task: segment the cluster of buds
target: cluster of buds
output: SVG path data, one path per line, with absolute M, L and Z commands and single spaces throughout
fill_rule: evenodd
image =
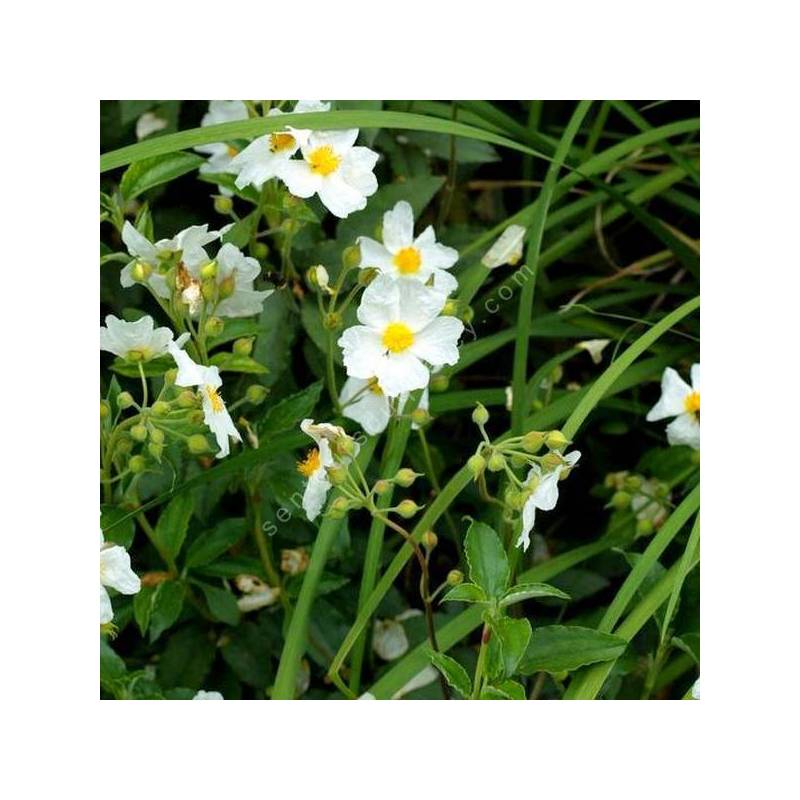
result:
M 636 520 L 636 536 L 649 536 L 662 525 L 669 515 L 671 504 L 671 494 L 669 485 L 663 481 L 627 471 L 622 471 L 607 474 L 604 483 L 605 488 L 611 492 L 609 507 L 619 511 L 631 510 Z

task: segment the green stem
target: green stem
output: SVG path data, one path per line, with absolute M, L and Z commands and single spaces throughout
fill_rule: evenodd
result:
M 473 691 L 471 699 L 476 700 L 480 698 L 481 687 L 483 680 L 484 670 L 488 647 L 488 643 L 491 636 L 491 629 L 484 623 L 481 637 L 481 641 L 479 653 L 474 676 Z

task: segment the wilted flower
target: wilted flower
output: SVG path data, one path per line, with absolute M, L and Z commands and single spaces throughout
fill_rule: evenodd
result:
M 108 315 L 105 320 L 106 327 L 100 327 L 100 349 L 107 351 L 127 360 L 136 362 L 147 361 L 166 354 L 170 345 L 173 341 L 173 332 L 165 327 L 154 328 L 154 320 L 148 314 L 133 322 L 129 322 L 119 319 L 113 315 Z M 180 348 L 189 337 L 189 333 L 181 335 L 175 343 Z
M 374 268 L 395 278 L 416 280 L 426 284 L 431 278 L 433 287 L 437 290 L 449 294 L 457 288 L 458 282 L 448 271 L 457 261 L 458 253 L 455 249 L 437 243 L 433 227 L 429 225 L 415 240 L 414 235 L 414 217 L 411 205 L 405 200 L 398 202 L 392 209 L 384 214 L 382 232 L 383 244 L 364 236 L 358 238 L 361 254 L 360 268 Z
M 666 428 L 668 442 L 672 445 L 687 445 L 695 449 L 700 449 L 700 364 L 694 364 L 691 368 L 691 387 L 686 383 L 674 369 L 667 367 L 663 373 L 661 386 L 662 394 L 658 402 L 647 414 L 646 421 L 655 421 L 670 417 L 676 417 Z
M 302 573 L 307 569 L 309 562 L 309 556 L 307 551 L 302 547 L 297 549 L 282 549 L 281 554 L 281 563 L 280 567 L 282 571 L 290 575 L 296 575 Z
M 121 546 L 106 542 L 101 531 L 100 536 L 100 625 L 107 624 L 113 620 L 113 608 L 106 587 L 110 587 L 123 594 L 135 594 L 140 591 L 141 585 L 140 579 L 131 568 L 130 556 L 125 549 Z
M 418 282 L 396 281 L 387 275 L 379 275 L 366 289 L 357 313 L 360 324 L 346 330 L 337 342 L 343 348 L 343 360 L 349 376 L 366 380 L 377 378 L 379 386 L 387 395 L 392 396 L 426 387 L 429 381 L 430 373 L 423 361 L 433 366 L 452 365 L 459 361 L 457 343 L 464 327 L 462 322 L 456 318 L 439 316 L 445 303 L 445 295 L 428 288 Z
M 523 226 L 512 224 L 507 227 L 482 258 L 481 263 L 489 269 L 494 269 L 505 264 L 516 265 L 522 257 L 523 249 L 523 243 L 526 230 Z

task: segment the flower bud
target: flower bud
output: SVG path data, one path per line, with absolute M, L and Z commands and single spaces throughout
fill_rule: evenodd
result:
M 148 451 L 155 460 L 160 463 L 163 451 L 163 445 L 151 441 L 148 445 Z
M 436 533 L 432 530 L 428 530 L 421 536 L 421 541 L 425 548 L 429 550 L 433 550 L 437 546 L 438 542 L 438 537 Z
M 345 248 L 342 254 L 342 263 L 345 269 L 357 268 L 361 262 L 361 251 L 358 244 Z
M 100 416 L 101 420 L 105 419 L 109 417 L 111 412 L 109 403 L 105 400 L 101 398 L 100 405 Z
M 242 337 L 235 341 L 232 348 L 234 355 L 248 357 L 251 355 L 253 348 L 254 337 Z
M 319 288 L 325 290 L 329 284 L 329 274 L 325 267 L 320 265 L 310 267 L 306 274 L 308 284 L 313 288 Z
M 235 290 L 235 279 L 231 274 L 219 284 L 218 289 L 220 299 L 225 299 L 231 296 Z
M 343 484 L 347 479 L 348 471 L 343 465 L 336 464 L 326 468 L 326 472 L 329 480 L 332 485 L 337 486 Z
M 146 282 L 152 273 L 152 268 L 149 264 L 139 261 L 132 268 L 131 276 L 135 282 L 142 283 Z
M 178 371 L 174 368 L 168 370 L 164 373 L 163 378 L 165 386 L 173 386 L 177 378 Z
M 130 431 L 130 434 L 133 439 L 138 442 L 144 442 L 147 438 L 148 434 L 147 427 L 140 423 L 133 426 Z
M 217 213 L 224 215 L 229 215 L 233 208 L 233 202 L 231 198 L 223 195 L 216 195 L 214 198 L 214 208 Z
M 563 465 L 563 460 L 556 452 L 550 452 L 542 456 L 541 465 L 545 470 L 550 471 L 555 469 Z
M 323 321 L 323 325 L 327 330 L 336 331 L 340 329 L 342 325 L 342 316 L 337 312 L 324 314 Z
M 527 466 L 529 463 L 528 459 L 524 456 L 517 454 L 512 454 L 510 460 L 511 464 L 514 469 L 521 469 Z
M 187 445 L 190 452 L 195 455 L 198 455 L 210 452 L 210 446 L 205 436 L 201 434 L 193 434 L 188 438 Z
M 367 286 L 381 273 L 375 268 L 368 268 L 364 269 L 361 269 L 358 275 L 358 284 L 362 286 Z
M 156 417 L 160 417 L 164 416 L 169 413 L 170 407 L 168 403 L 164 401 L 159 400 L 152 405 L 151 410 L 152 415 Z
M 467 461 L 467 465 L 472 475 L 474 480 L 477 480 L 486 468 L 486 460 L 480 455 L 476 453 L 471 456 Z
M 220 318 L 216 316 L 212 316 L 206 320 L 204 327 L 205 334 L 210 337 L 216 337 L 222 334 L 224 327 L 224 321 Z
M 416 408 L 410 415 L 413 424 L 419 427 L 422 427 L 428 424 L 432 418 L 428 411 L 422 408 Z
M 133 448 L 133 444 L 131 438 L 126 437 L 119 440 L 116 446 L 114 455 L 117 457 L 125 456 L 131 452 Z
M 348 500 L 344 497 L 337 497 L 332 503 L 328 513 L 329 516 L 335 519 L 340 519 L 344 517 L 348 511 L 350 507 Z
M 636 530 L 636 536 L 648 536 L 652 535 L 655 529 L 654 523 L 649 519 L 641 519 L 637 521 Z
M 341 458 L 346 457 L 353 457 L 356 452 L 356 444 L 353 439 L 346 435 L 340 435 L 333 440 L 332 449 L 335 455 Z
M 419 474 L 408 468 L 401 468 L 396 474 L 393 479 L 393 482 L 402 487 L 407 488 L 411 486 L 420 474 Z
M 543 433 L 536 431 L 528 431 L 522 438 L 521 443 L 524 450 L 530 453 L 537 453 L 541 448 L 545 441 L 545 436 Z
M 490 415 L 484 405 L 478 402 L 472 413 L 472 420 L 476 425 L 483 426 L 488 422 Z
M 192 390 L 185 389 L 177 396 L 176 402 L 179 407 L 184 409 L 193 408 L 197 403 L 197 395 Z
M 129 470 L 135 474 L 140 473 L 144 471 L 146 467 L 146 459 L 141 455 L 134 455 L 129 460 L 128 464 Z
M 454 299 L 450 298 L 445 303 L 442 309 L 441 314 L 444 316 L 457 316 L 459 307 L 458 301 Z
M 502 453 L 497 451 L 493 451 L 488 460 L 487 467 L 492 472 L 498 472 L 504 469 L 506 464 L 506 460 Z
M 251 384 L 246 391 L 245 398 L 249 404 L 260 405 L 265 399 L 269 393 L 269 390 L 261 384 Z
M 373 490 L 376 494 L 380 496 L 385 494 L 392 489 L 392 484 L 387 480 L 383 479 L 379 479 L 374 485 Z
M 466 324 L 471 324 L 474 319 L 474 309 L 468 305 L 463 307 L 459 315 L 460 319 Z
M 160 429 L 154 428 L 150 431 L 150 438 L 153 443 L 158 444 L 163 444 L 165 440 L 165 434 Z
M 200 425 L 204 423 L 204 412 L 199 409 L 192 412 L 188 415 L 187 420 L 190 424 L 195 425 Z
M 415 515 L 421 508 L 413 500 L 405 499 L 396 507 L 395 511 L 401 516 L 406 519 L 409 519 Z
M 626 477 L 623 484 L 626 491 L 632 492 L 636 492 L 640 489 L 642 484 L 642 480 L 640 476 L 636 475 L 631 475 Z
M 504 496 L 505 504 L 514 511 L 521 511 L 527 499 L 526 494 L 516 489 L 509 487 L 506 491 Z
M 200 271 L 200 275 L 203 280 L 211 280 L 216 278 L 218 270 L 218 266 L 216 261 L 213 260 L 203 266 Z
M 429 384 L 430 392 L 439 393 L 446 391 L 449 385 L 449 377 L 442 373 L 438 373 L 431 376 Z
M 124 391 L 119 393 L 117 397 L 117 404 L 120 409 L 126 409 L 134 405 L 134 398 L 128 391 Z
M 264 259 L 268 256 L 269 252 L 269 248 L 267 244 L 263 242 L 256 242 L 251 246 L 250 251 L 252 256 L 260 260 Z
M 630 505 L 631 497 L 626 491 L 616 491 L 611 499 L 611 506 L 617 510 L 625 510 Z
M 207 303 L 214 303 L 217 297 L 218 289 L 215 279 L 206 279 L 200 285 L 200 294 Z M 181 296 L 184 301 L 189 304 L 190 312 L 194 314 L 200 305 L 197 295 L 197 291 L 196 284 L 193 284 L 183 292 Z
M 551 450 L 561 450 L 569 444 L 569 442 L 561 431 L 557 430 L 554 430 L 547 433 L 544 440 L 546 446 Z
M 454 569 L 448 573 L 446 581 L 448 585 L 453 586 L 459 585 L 463 582 L 464 578 L 463 574 L 460 570 Z

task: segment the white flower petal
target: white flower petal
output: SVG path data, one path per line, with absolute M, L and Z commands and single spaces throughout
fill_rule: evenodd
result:
M 376 392 L 371 389 L 371 381 L 349 377 L 342 388 L 340 399 L 343 415 L 359 423 L 365 432 L 370 435 L 376 435 L 386 430 L 390 417 L 390 403 L 388 397 L 381 392 Z M 355 401 L 350 402 L 354 396 L 358 396 Z
M 376 366 L 374 374 L 383 390 L 387 395 L 391 397 L 426 387 L 429 381 L 429 371 L 419 359 L 410 352 L 406 351 L 401 353 L 392 353 L 382 358 Z
M 103 546 L 100 552 L 100 581 L 103 586 L 111 587 L 123 594 L 135 594 L 141 589 L 140 579 L 131 568 L 130 556 L 124 548 L 118 545 Z
M 312 171 L 308 164 L 301 160 L 292 160 L 283 162 L 278 175 L 286 185 L 290 193 L 301 198 L 308 198 L 317 193 L 323 181 L 322 177 Z
M 195 700 L 225 700 L 222 694 L 218 692 L 214 691 L 209 691 L 199 690 L 192 699 Z
M 646 417 L 647 421 L 656 421 L 667 417 L 676 416 L 684 412 L 684 399 L 690 394 L 692 390 L 673 368 L 667 367 L 663 373 L 661 386 L 662 394 L 658 402 L 648 413 Z
M 526 230 L 523 226 L 514 224 L 507 227 L 482 258 L 481 263 L 489 269 L 494 269 L 505 264 L 516 264 L 522 256 L 524 238 Z
M 336 216 L 340 218 L 345 218 L 354 212 L 364 209 L 367 203 L 365 194 L 346 180 L 338 171 L 333 173 L 320 182 L 317 192 L 321 202 Z
M 379 657 L 387 661 L 395 660 L 405 654 L 409 648 L 409 642 L 403 625 L 395 620 L 382 620 L 376 619 L 374 623 L 372 645 L 375 652 Z
M 372 268 L 376 268 L 383 272 L 393 274 L 395 270 L 391 253 L 381 244 L 371 238 L 362 236 L 358 238 L 357 243 L 360 249 L 361 259 L 359 266 L 361 269 Z
M 667 426 L 666 431 L 667 437 L 669 444 L 674 446 L 681 445 L 687 445 L 699 451 L 700 447 L 700 425 L 695 416 L 687 413 L 683 413 L 678 416 Z
M 113 610 L 110 598 L 107 591 L 101 583 L 100 588 L 100 617 L 99 622 L 101 625 L 109 623 L 113 620 Z
M 331 487 L 324 469 L 319 469 L 310 476 L 306 485 L 302 501 L 302 506 L 306 514 L 309 521 L 313 521 L 320 513 L 325 502 L 327 494 Z
M 385 247 L 393 254 L 401 249 L 412 245 L 414 240 L 413 230 L 414 226 L 414 220 L 413 209 L 407 201 L 401 200 L 389 211 L 384 214 L 383 219 L 382 237 Z
M 446 301 L 446 296 L 442 293 L 427 287 L 417 281 L 397 281 L 397 289 L 399 293 L 398 304 L 398 319 L 408 326 L 412 332 L 417 333 L 431 323 L 440 313 Z M 379 276 L 372 284 L 385 279 L 384 276 Z
M 414 341 L 410 349 L 413 354 L 426 361 L 433 366 L 452 365 L 456 364 L 459 358 L 457 343 L 465 327 L 462 321 L 454 317 L 437 317 L 414 337 Z
M 380 335 L 374 329 L 364 326 L 353 326 L 344 331 L 338 342 L 343 352 L 343 362 L 349 376 L 365 379 L 375 376 L 377 368 L 383 359 L 383 347 Z
M 560 470 L 556 470 L 545 475 L 540 481 L 530 498 L 538 509 L 545 511 L 551 510 L 555 508 L 559 496 L 558 481 Z
M 700 364 L 698 363 L 691 366 L 690 375 L 693 390 L 700 393 Z

